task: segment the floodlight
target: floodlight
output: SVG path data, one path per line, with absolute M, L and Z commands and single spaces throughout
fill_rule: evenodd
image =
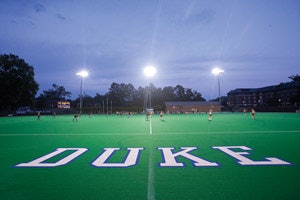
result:
M 151 77 L 155 75 L 156 73 L 156 68 L 152 66 L 148 66 L 144 68 L 144 73 L 147 77 Z
M 84 70 L 81 71 L 75 74 L 81 77 L 80 93 L 80 115 L 82 111 L 82 105 L 83 97 L 82 92 L 83 94 L 83 79 L 88 76 L 88 72 Z
M 224 70 L 217 67 L 213 69 L 212 72 L 212 73 L 218 77 L 218 84 L 219 98 L 219 103 L 221 107 L 221 98 L 220 83 L 220 73 L 221 75 L 224 71 Z
M 88 76 L 88 72 L 84 70 L 81 71 L 76 74 L 80 76 L 82 77 L 83 77 L 83 78 Z
M 149 82 L 149 86 L 146 90 L 148 91 L 146 91 L 145 102 L 145 107 L 146 105 L 145 109 L 146 107 L 150 108 L 151 108 L 151 84 L 150 80 L 152 76 L 153 77 L 156 73 L 156 68 L 152 66 L 148 66 L 144 68 L 144 72 L 145 76 L 147 76 Z M 148 106 L 148 99 L 149 101 L 149 107 Z
M 215 75 L 219 75 L 224 72 L 224 70 L 219 68 L 214 68 L 212 71 L 213 74 Z

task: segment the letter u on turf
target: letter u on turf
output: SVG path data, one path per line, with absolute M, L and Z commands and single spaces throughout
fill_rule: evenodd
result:
M 112 155 L 116 150 L 120 150 L 120 148 L 103 148 L 104 152 L 92 163 L 93 166 L 98 167 L 128 167 L 136 165 L 141 150 L 144 150 L 144 148 L 127 148 L 128 152 L 129 151 L 123 163 L 110 163 L 106 162 Z

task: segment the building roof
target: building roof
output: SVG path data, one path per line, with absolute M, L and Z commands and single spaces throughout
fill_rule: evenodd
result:
M 299 88 L 300 86 L 300 81 L 291 81 L 293 82 L 283 83 L 282 83 L 276 86 L 276 89 L 280 89 L 278 90 L 282 89 L 298 88 L 297 87 Z
M 229 92 L 227 93 L 229 94 L 233 94 L 248 93 L 253 93 L 257 92 L 258 89 L 252 88 L 236 88 L 238 89 L 232 90 Z
M 248 93 L 265 92 L 269 92 L 281 90 L 293 88 L 299 88 L 300 86 L 300 81 L 291 81 L 293 82 L 282 83 L 278 85 L 275 85 L 258 88 L 239 88 L 232 90 L 229 93 L 228 91 L 228 95 L 239 94 L 244 93 Z
M 175 102 L 165 102 L 166 106 L 215 106 L 219 105 L 219 102 L 213 101 L 206 102 L 204 101 L 177 101 Z

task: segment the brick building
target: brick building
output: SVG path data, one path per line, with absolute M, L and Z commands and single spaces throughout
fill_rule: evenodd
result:
M 221 106 L 220 108 L 219 102 L 206 102 L 200 101 L 190 102 L 192 101 L 186 102 L 181 102 L 177 101 L 179 102 L 165 102 L 166 108 L 166 112 L 171 113 L 183 113 L 188 112 L 192 113 L 201 112 L 208 112 L 211 108 L 213 111 L 214 112 L 220 112 L 221 110 Z
M 240 88 L 232 90 L 228 93 L 228 100 L 227 105 L 233 108 L 237 108 L 248 107 L 258 108 L 273 109 L 273 111 L 283 111 L 287 110 L 290 111 L 299 109 L 300 103 L 300 81 L 292 81 L 294 82 L 283 83 L 276 85 L 259 88 Z

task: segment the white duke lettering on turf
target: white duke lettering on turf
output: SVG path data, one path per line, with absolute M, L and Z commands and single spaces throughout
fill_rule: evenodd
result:
M 65 165 L 72 161 L 74 159 L 89 149 L 83 148 L 58 148 L 53 152 L 51 153 L 41 157 L 37 159 L 27 163 L 22 163 L 15 166 L 17 167 L 55 167 Z M 62 153 L 69 150 L 72 151 L 76 151 L 71 154 L 65 157 L 54 163 L 42 163 L 45 161 Z
M 116 150 L 120 150 L 120 148 L 103 148 L 104 152 L 92 163 L 93 166 L 98 167 L 127 167 L 132 166 L 137 164 L 138 157 L 140 153 L 141 150 L 144 150 L 144 148 L 128 148 L 126 149 L 130 151 L 129 152 L 124 162 L 122 163 L 105 163 L 112 155 Z
M 176 157 L 181 156 L 186 158 L 192 161 L 194 161 L 193 165 L 196 166 L 218 166 L 218 164 L 214 162 L 210 162 L 195 156 L 188 153 L 189 152 L 198 148 L 196 147 L 182 147 L 179 149 L 183 150 L 176 153 L 174 153 L 171 151 L 175 149 L 173 148 L 157 148 L 162 151 L 164 159 L 164 162 L 159 164 L 160 166 L 165 167 L 180 167 L 184 166 L 184 164 L 176 161 Z
M 32 161 L 27 163 L 21 163 L 15 166 L 17 167 L 56 167 L 68 164 L 89 149 L 85 148 L 57 148 L 55 151 L 48 154 Z M 180 156 L 193 161 L 193 165 L 197 167 L 200 166 L 208 167 L 209 166 L 218 166 L 217 163 L 208 161 L 193 155 L 188 152 L 198 149 L 197 147 L 180 147 L 181 151 L 173 153 L 174 148 L 169 148 L 159 147 L 156 149 L 161 150 L 164 162 L 158 163 L 162 167 L 183 167 L 185 163 L 177 162 L 176 158 Z M 213 149 L 218 149 L 223 152 L 236 159 L 237 159 L 239 164 L 244 166 L 263 165 L 293 165 L 290 163 L 274 157 L 270 157 L 264 158 L 267 160 L 259 161 L 254 161 L 244 156 L 250 154 L 250 153 L 244 151 L 240 152 L 232 151 L 231 149 L 253 150 L 251 148 L 244 146 L 214 146 Z M 92 163 L 93 166 L 100 167 L 127 167 L 137 165 L 138 159 L 141 152 L 145 148 L 127 148 L 128 152 L 124 159 L 124 163 L 105 163 L 112 156 L 115 151 L 120 150 L 120 148 L 104 148 L 104 152 Z M 149 157 L 149 162 L 148 181 L 149 186 L 153 185 L 154 180 L 153 165 L 153 154 L 151 150 Z M 66 151 L 76 151 L 53 163 L 46 161 Z M 150 191 L 155 189 L 150 187 L 148 188 L 149 194 L 155 194 Z
M 281 159 L 270 157 L 272 158 L 264 158 L 268 161 L 254 161 L 250 159 L 243 156 L 241 155 L 247 155 L 251 153 L 245 152 L 235 152 L 229 149 L 233 149 L 238 148 L 244 150 L 252 150 L 251 148 L 244 146 L 216 146 L 218 147 L 213 147 L 211 148 L 218 149 L 229 155 L 238 160 L 238 163 L 241 165 L 290 165 L 292 164 L 282 160 L 279 160 Z

